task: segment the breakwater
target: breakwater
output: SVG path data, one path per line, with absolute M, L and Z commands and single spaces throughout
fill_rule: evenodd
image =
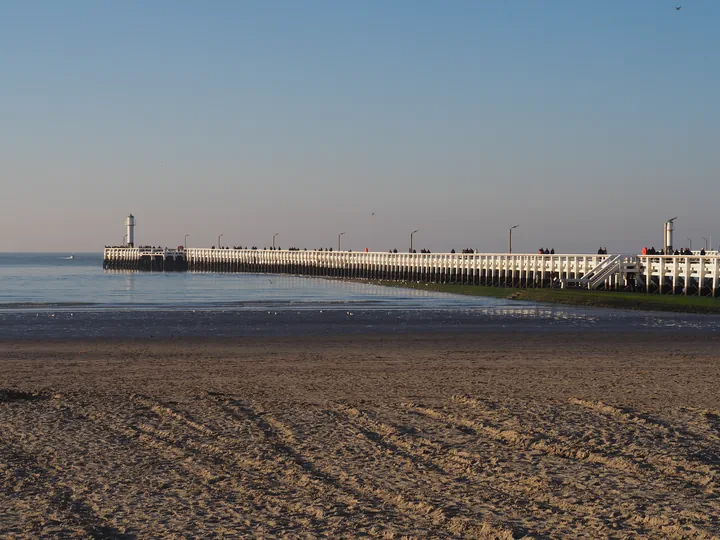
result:
M 120 247 L 104 249 L 103 267 L 107 269 L 123 269 L 153 271 L 241 272 L 286 274 L 353 279 L 367 279 L 469 284 L 490 286 L 532 288 L 537 287 L 579 288 L 610 290 L 629 290 L 650 293 L 719 296 L 719 256 L 674 256 L 558 254 L 406 253 L 286 250 L 256 250 L 195 248 L 181 249 Z

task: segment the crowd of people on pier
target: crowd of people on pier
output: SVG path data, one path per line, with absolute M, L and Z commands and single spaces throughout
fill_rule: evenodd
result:
M 166 249 L 165 247 L 159 246 L 144 245 L 136 246 L 130 246 L 126 244 L 127 245 L 105 245 L 104 247 L 107 249 L 119 249 L 133 247 L 140 249 Z
M 690 256 L 695 255 L 690 248 L 684 248 L 681 250 L 674 249 L 673 251 L 669 250 L 666 254 L 664 249 L 657 250 L 653 247 L 649 248 L 643 247 L 642 251 L 642 255 L 675 255 Z M 705 256 L 706 252 L 704 248 L 699 251 L 699 256 Z
M 695 255 L 706 256 L 706 249 L 701 249 L 697 254 L 688 248 L 669 250 L 666 254 L 664 249 L 657 250 L 655 247 L 642 247 L 641 255 L 673 255 L 690 256 Z M 280 246 L 274 247 L 273 246 L 260 248 L 256 246 L 243 246 L 221 246 L 217 247 L 213 245 L 210 249 L 235 250 L 259 250 L 278 251 L 283 249 Z M 543 255 L 552 255 L 556 253 L 554 248 L 539 248 L 537 253 Z M 463 254 L 471 254 L 478 253 L 477 249 L 465 248 L 459 252 Z M 326 248 L 319 247 L 311 250 L 319 252 L 333 252 L 333 247 Z M 160 246 L 141 245 L 136 247 L 143 249 L 164 249 Z M 287 248 L 287 251 L 308 251 L 308 248 L 300 248 L 294 246 Z M 608 252 L 606 247 L 600 247 L 596 253 L 600 255 L 606 255 Z M 126 248 L 131 247 L 126 245 L 119 246 L 115 245 L 106 245 L 105 249 L 120 248 Z M 422 248 L 419 253 L 423 254 L 430 254 L 431 250 Z M 391 249 L 387 253 L 398 253 L 398 249 Z M 418 253 L 417 249 L 409 249 L 409 253 Z M 450 253 L 455 254 L 456 250 L 451 248 Z M 179 251 L 185 248 L 182 246 L 178 246 Z M 352 250 L 345 250 L 351 253 Z

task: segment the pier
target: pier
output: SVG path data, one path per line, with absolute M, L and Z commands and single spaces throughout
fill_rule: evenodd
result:
M 283 274 L 351 279 L 406 281 L 528 288 L 578 288 L 596 290 L 622 290 L 649 293 L 719 296 L 720 258 L 717 253 L 701 255 L 561 254 L 407 253 L 296 250 L 181 248 L 176 249 L 143 247 L 111 247 L 104 250 L 103 268 L 148 271 L 234 272 Z
M 174 250 L 166 248 L 148 247 L 120 247 L 116 248 L 104 248 L 103 267 L 107 269 L 154 271 L 184 271 L 188 270 L 186 250 L 178 249 Z

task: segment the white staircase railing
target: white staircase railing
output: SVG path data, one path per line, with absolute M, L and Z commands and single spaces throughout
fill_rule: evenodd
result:
M 605 280 L 613 274 L 621 272 L 621 263 L 623 260 L 623 255 L 617 254 L 619 255 L 611 255 L 605 259 L 597 266 L 580 280 L 583 285 L 587 285 L 587 289 L 596 289 L 605 282 Z

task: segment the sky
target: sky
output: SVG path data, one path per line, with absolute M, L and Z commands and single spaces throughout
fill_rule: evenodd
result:
M 334 247 L 341 232 L 343 249 L 406 250 L 414 229 L 414 247 L 438 252 L 472 247 L 482 252 L 506 252 L 508 231 L 513 224 L 513 252 L 536 252 L 540 246 L 567 253 L 639 251 L 644 245 L 662 247 L 663 221 L 676 215 L 676 245 L 720 243 L 720 31 L 720 1 L 692 0 L 676 3 L 659 0 L 551 1 L 287 1 L 1 1 L 0 10 L 0 251 L 95 251 L 123 241 L 125 216 L 137 216 L 136 243 L 178 246 L 187 234 L 190 247 L 215 245 L 221 232 L 223 245 L 271 245 L 273 233 L 279 246 Z

